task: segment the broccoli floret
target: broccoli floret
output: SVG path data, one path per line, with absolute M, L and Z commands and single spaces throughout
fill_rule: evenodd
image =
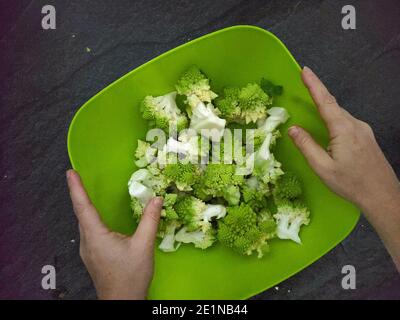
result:
M 261 119 L 265 119 L 267 114 L 267 107 L 272 104 L 272 100 L 261 88 L 258 84 L 254 83 L 250 83 L 241 89 L 238 97 L 239 101 L 240 108 L 242 112 L 242 117 L 245 120 L 246 124 L 252 122 L 256 122 Z
M 177 199 L 177 194 L 172 193 L 168 193 L 164 195 L 163 208 L 161 211 L 161 217 L 165 217 L 165 219 L 170 220 L 175 220 L 179 219 L 179 217 L 174 208 L 174 205 Z
M 142 113 L 144 119 L 149 120 L 152 127 L 158 128 L 163 130 L 168 133 L 170 126 L 176 127 L 177 133 L 183 129 L 188 127 L 188 120 L 186 116 L 180 110 L 177 106 L 175 100 L 176 92 L 172 92 L 162 96 L 156 97 L 150 96 L 146 96 L 142 103 L 141 108 Z
M 178 163 L 169 164 L 164 168 L 163 173 L 169 180 L 174 182 L 180 191 L 188 191 L 192 190 L 192 186 L 196 183 L 200 176 L 200 171 L 199 166 L 191 163 L 186 163 L 176 162 Z
M 242 116 L 242 111 L 239 104 L 239 98 L 240 88 L 234 87 L 226 87 L 223 92 L 223 96 L 217 99 L 215 103 L 217 108 L 221 112 L 221 116 L 230 122 L 244 123 Z
M 175 247 L 175 233 L 176 229 L 180 227 L 180 223 L 176 220 L 171 220 L 163 223 L 159 228 L 162 227 L 162 230 L 159 229 L 159 234 L 162 238 L 162 240 L 158 248 L 162 251 L 167 252 L 171 252 L 175 251 L 179 248 L 180 244 L 179 242 Z
M 284 175 L 280 176 L 275 185 L 275 187 L 273 193 L 275 198 L 283 198 L 292 199 L 300 197 L 302 194 L 302 188 L 301 183 L 297 176 L 294 173 L 290 172 L 286 172 Z
M 153 162 L 156 158 L 157 149 L 153 148 L 152 148 L 150 144 L 144 141 L 140 140 L 138 140 L 138 144 L 135 153 L 136 160 L 135 163 L 138 167 L 142 168 Z
M 243 184 L 244 180 L 243 176 L 236 174 L 236 166 L 232 164 L 209 164 L 204 170 L 198 182 L 193 187 L 195 195 L 204 200 L 213 197 L 223 197 L 231 205 L 237 205 L 240 198 L 240 192 L 239 187 Z
M 281 239 L 288 239 L 292 240 L 297 243 L 301 243 L 299 235 L 300 227 L 303 225 L 308 225 L 309 221 L 309 210 L 303 202 L 299 200 L 295 200 L 293 201 L 281 199 L 282 200 L 277 201 L 277 213 L 273 217 L 275 218 L 277 226 L 277 237 Z
M 196 66 L 192 66 L 187 70 L 183 73 L 181 77 L 175 86 L 178 93 L 182 95 L 190 96 L 194 95 L 202 101 L 206 102 L 210 102 L 217 97 L 217 94 L 210 90 L 209 80 Z
M 199 101 L 199 102 L 192 110 L 192 114 L 190 124 L 190 128 L 195 130 L 198 133 L 205 137 L 214 141 L 219 141 L 223 135 L 226 123 L 226 120 L 219 118 L 213 105 L 209 102 L 206 106 L 203 102 Z
M 263 208 L 265 207 L 266 201 L 265 192 L 264 194 L 263 190 L 257 189 L 252 187 L 247 184 L 244 184 L 241 188 L 243 202 L 248 204 L 253 210 L 258 211 Z
M 134 220 L 137 222 L 139 222 L 143 212 L 143 206 L 140 201 L 136 198 L 132 197 L 131 200 L 131 207 L 133 214 Z
M 254 153 L 250 158 L 249 156 L 249 161 L 253 161 L 254 165 L 254 176 L 258 177 L 265 183 L 275 183 L 279 176 L 284 173 L 281 168 L 281 164 L 276 160 L 274 156 L 270 151 L 271 145 L 274 141 L 274 136 L 272 133 L 268 133 L 264 141 L 259 150 Z
M 272 98 L 265 93 L 257 83 L 250 83 L 242 88 L 230 87 L 224 89 L 223 97 L 216 100 L 216 106 L 220 111 L 222 116 L 229 122 L 235 122 L 243 124 L 247 124 L 251 122 L 256 122 L 265 119 L 267 115 L 267 109 L 272 103 Z
M 272 239 L 272 238 L 276 237 L 276 232 L 277 226 L 275 221 L 273 217 L 268 209 L 264 207 L 258 214 L 259 226 L 260 230 L 266 235 L 268 239 Z
M 188 232 L 187 228 L 183 227 L 176 233 L 175 238 L 176 241 L 184 243 L 193 243 L 196 248 L 198 248 L 205 249 L 209 247 L 215 242 L 215 238 L 214 233 L 212 229 L 208 229 L 205 233 L 201 230 L 194 231 Z
M 183 196 L 178 199 L 176 204 L 175 209 L 180 219 L 187 228 L 188 231 L 194 231 L 199 229 L 206 230 L 211 227 L 208 221 L 204 220 L 203 212 L 207 209 L 207 205 L 199 199 L 192 196 Z
M 264 253 L 268 251 L 268 247 L 267 240 L 269 239 L 269 235 L 263 233 L 262 229 L 258 226 L 258 218 L 256 214 L 249 205 L 242 203 L 240 206 L 228 208 L 228 212 L 226 217 L 218 222 L 218 232 L 217 237 L 220 242 L 224 245 L 243 255 L 251 255 L 255 250 L 258 254 L 258 257 L 262 257 Z

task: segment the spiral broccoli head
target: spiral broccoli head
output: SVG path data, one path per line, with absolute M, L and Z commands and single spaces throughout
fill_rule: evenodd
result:
M 179 80 L 176 85 L 176 89 L 179 94 L 188 96 L 195 95 L 199 99 L 204 102 L 209 102 L 218 96 L 212 91 L 210 87 L 209 80 L 196 66 L 193 66 L 184 72 Z
M 196 183 L 200 176 L 200 170 L 197 164 L 187 163 L 178 162 L 169 164 L 164 168 L 163 173 L 169 180 L 175 182 L 176 185 L 179 191 L 188 191 L 192 190 L 192 186 Z
M 235 122 L 243 124 L 247 124 L 251 122 L 256 122 L 259 120 L 264 120 L 267 116 L 267 108 L 272 105 L 272 98 L 265 93 L 257 83 L 250 83 L 241 88 L 233 87 L 228 87 L 224 89 L 223 96 L 216 100 L 216 105 L 221 114 L 221 116 L 229 122 Z
M 221 113 L 221 116 L 229 122 L 235 122 L 242 123 L 243 121 L 241 114 L 241 109 L 239 103 L 239 98 L 240 88 L 234 87 L 228 87 L 223 90 L 223 96 L 219 98 L 215 101 L 216 106 Z
M 246 123 L 255 122 L 262 119 L 265 119 L 267 115 L 267 107 L 272 104 L 272 100 L 261 88 L 258 84 L 254 83 L 250 83 L 241 89 L 238 97 L 241 110 L 242 110 L 242 116 L 245 120 Z
M 258 225 L 258 218 L 256 214 L 249 205 L 243 203 L 239 206 L 233 207 L 229 207 L 227 215 L 224 219 L 220 220 L 218 224 L 218 230 L 217 237 L 220 242 L 224 245 L 243 255 L 251 255 L 254 251 L 258 251 L 258 256 L 261 257 L 268 249 L 267 238 Z
M 244 177 L 236 174 L 236 166 L 232 164 L 215 164 L 211 163 L 205 168 L 198 182 L 193 187 L 195 195 L 204 200 L 214 197 L 223 197 L 229 204 L 234 205 L 238 204 L 240 197 L 239 187 L 244 183 Z
M 279 198 L 283 198 L 292 199 L 300 197 L 302 194 L 302 188 L 301 183 L 299 179 L 294 173 L 290 172 L 286 172 L 284 175 L 280 176 L 275 185 L 274 192 L 273 190 L 274 197 Z

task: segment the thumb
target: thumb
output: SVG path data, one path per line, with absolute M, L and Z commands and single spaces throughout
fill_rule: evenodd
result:
M 133 237 L 136 240 L 138 240 L 146 244 L 153 246 L 156 237 L 158 226 L 160 220 L 160 216 L 163 203 L 163 199 L 159 197 L 155 197 L 149 201 L 145 208 L 139 224 Z
M 297 126 L 289 127 L 288 133 L 297 147 L 301 152 L 304 156 L 309 164 L 315 172 L 319 175 L 323 175 L 326 170 L 333 165 L 333 160 L 327 152 L 313 139 L 309 133 L 302 128 Z

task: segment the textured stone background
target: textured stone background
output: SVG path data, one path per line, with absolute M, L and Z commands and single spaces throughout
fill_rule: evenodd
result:
M 399 175 L 400 171 L 400 116 L 399 107 L 400 85 L 400 3 L 396 0 L 375 1 L 363 0 L 350 0 L 357 10 L 357 31 L 344 31 L 341 27 L 341 8 L 348 1 L 282 1 L 229 0 L 175 1 L 91 1 L 75 0 L 0 1 L 0 137 L 1 141 L 0 204 L 0 298 L 71 299 L 94 299 L 96 294 L 78 254 L 78 229 L 70 204 L 64 176 L 65 170 L 70 167 L 66 146 L 67 128 L 76 110 L 94 94 L 129 71 L 165 51 L 194 38 L 224 27 L 239 24 L 254 24 L 272 31 L 287 45 L 300 64 L 311 66 L 322 78 L 344 107 L 355 115 L 371 124 L 386 155 Z M 400 298 L 400 283 L 398 274 L 376 234 L 362 218 L 353 233 L 335 249 L 308 268 L 272 289 L 258 295 L 255 299 L 317 299 Z M 41 268 L 45 263 L 57 266 L 57 290 L 46 292 L 40 288 Z M 357 291 L 343 291 L 340 286 L 341 266 L 351 264 L 357 268 Z M 57 11 L 57 29 L 49 32 L 41 29 L 41 9 L 44 4 L 54 4 Z

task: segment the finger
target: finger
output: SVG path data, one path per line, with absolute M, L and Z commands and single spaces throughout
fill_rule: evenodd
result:
M 314 101 L 318 108 L 319 112 L 321 116 L 328 126 L 342 116 L 342 108 L 338 105 L 334 96 L 332 95 L 321 81 L 310 68 L 304 66 L 302 73 L 302 79 L 304 83 L 308 89 Z
M 147 244 L 153 245 L 156 237 L 163 201 L 163 199 L 159 197 L 151 199 L 145 208 L 139 224 L 135 233 L 134 238 Z
M 74 210 L 76 216 L 82 229 L 84 230 L 96 228 L 100 229 L 106 229 L 99 216 L 96 210 L 92 204 L 86 192 L 82 183 L 79 175 L 76 171 L 72 170 L 68 170 L 66 174 L 67 178 L 67 181 Z
M 301 152 L 304 156 L 311 167 L 315 170 L 318 175 L 324 175 L 325 171 L 333 165 L 333 160 L 325 150 L 311 137 L 309 133 L 300 127 L 294 126 L 288 130 L 289 135 L 292 139 L 297 147 Z

